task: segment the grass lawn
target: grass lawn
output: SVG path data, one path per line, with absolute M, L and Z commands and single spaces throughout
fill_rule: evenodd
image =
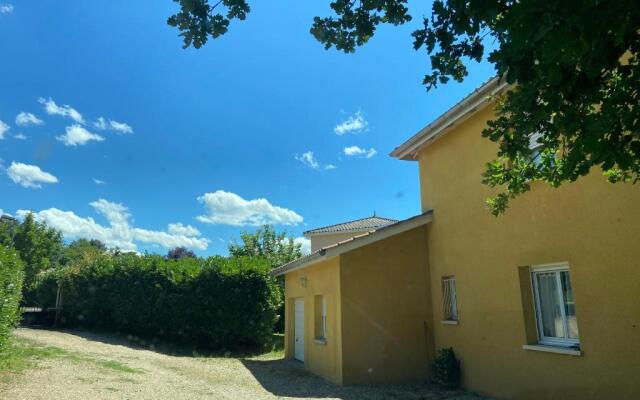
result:
M 13 376 L 31 368 L 37 367 L 40 362 L 49 359 L 62 359 L 70 362 L 79 363 L 85 362 L 94 364 L 103 368 L 130 373 L 137 373 L 141 371 L 129 367 L 115 360 L 104 360 L 90 357 L 81 353 L 73 352 L 57 347 L 51 346 L 44 346 L 37 342 L 24 338 L 14 337 L 6 350 L 0 353 L 0 381 L 8 381 Z

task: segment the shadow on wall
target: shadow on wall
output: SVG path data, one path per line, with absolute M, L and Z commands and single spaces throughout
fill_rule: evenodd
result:
M 486 399 L 477 395 L 459 390 L 444 390 L 433 385 L 426 384 L 403 385 L 359 386 L 338 386 L 306 371 L 303 365 L 297 361 L 281 359 L 275 360 L 257 360 L 243 359 L 242 362 L 264 389 L 276 396 L 298 398 L 333 398 L 345 400 L 364 400 L 369 399 L 374 400 L 391 399 L 414 400 L 477 400 Z

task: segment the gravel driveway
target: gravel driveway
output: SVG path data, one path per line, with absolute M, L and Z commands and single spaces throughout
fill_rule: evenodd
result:
M 426 385 L 371 387 L 338 387 L 308 373 L 297 363 L 267 356 L 246 359 L 228 358 L 185 357 L 165 354 L 135 347 L 124 341 L 107 336 L 78 332 L 19 329 L 15 332 L 17 337 L 34 345 L 52 348 L 58 356 L 48 357 L 38 360 L 36 366 L 0 383 L 0 398 L 4 400 L 19 399 L 92 399 L 249 399 L 253 400 L 278 398 L 335 399 L 353 400 L 358 399 L 479 399 L 479 397 L 461 392 L 442 392 Z

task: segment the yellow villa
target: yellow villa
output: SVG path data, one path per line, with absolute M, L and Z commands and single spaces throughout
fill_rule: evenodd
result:
M 514 200 L 505 214 L 495 218 L 486 209 L 484 200 L 493 193 L 480 182 L 485 163 L 496 155 L 496 145 L 479 134 L 494 114 L 489 96 L 505 90 L 505 84 L 493 78 L 390 153 L 397 159 L 419 162 L 422 214 L 402 221 L 373 217 L 309 231 L 313 253 L 273 270 L 273 275 L 285 275 L 285 356 L 303 362 L 308 370 L 338 384 L 376 384 L 427 380 L 437 349 L 452 347 L 461 362 L 464 388 L 501 398 L 528 399 L 640 399 L 640 191 L 637 185 L 608 183 L 599 171 L 556 189 L 535 182 L 530 192 Z

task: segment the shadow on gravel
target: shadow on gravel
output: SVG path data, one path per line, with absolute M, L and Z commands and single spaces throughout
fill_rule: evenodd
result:
M 277 396 L 300 398 L 336 398 L 344 400 L 360 400 L 364 399 L 377 400 L 385 399 L 420 400 L 478 400 L 487 399 L 468 392 L 457 390 L 444 390 L 433 385 L 426 384 L 363 386 L 338 386 L 306 371 L 302 363 L 291 360 L 258 360 L 242 359 L 242 363 L 252 374 L 264 389 Z
M 131 349 L 140 350 L 147 350 L 166 355 L 177 357 L 232 357 L 236 358 L 257 356 L 274 349 L 278 350 L 283 347 L 282 340 L 282 335 L 273 334 L 272 343 L 269 344 L 270 348 L 265 351 L 233 350 L 235 351 L 215 350 L 198 348 L 156 340 L 151 340 L 135 336 L 109 332 L 98 332 L 79 329 L 56 329 L 47 327 L 35 326 L 30 326 L 27 328 L 54 331 L 72 335 L 88 340 L 111 345 L 123 346 Z

